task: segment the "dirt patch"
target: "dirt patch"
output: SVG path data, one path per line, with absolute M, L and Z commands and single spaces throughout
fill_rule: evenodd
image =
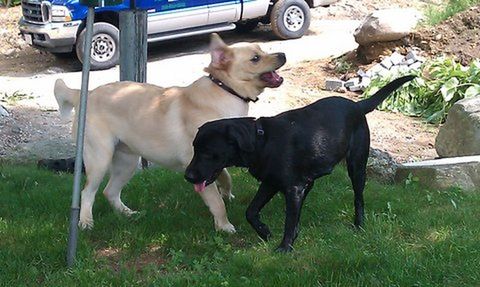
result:
M 452 55 L 458 59 L 464 65 L 468 65 L 474 58 L 480 58 L 480 47 L 478 46 L 480 42 L 480 4 L 456 15 L 433 27 L 422 28 L 416 32 L 408 39 L 412 45 L 418 46 L 423 50 L 427 52 L 432 56 L 437 56 L 441 54 Z
M 0 116 L 0 160 L 30 161 L 42 158 L 62 158 L 74 155 L 74 146 L 70 131 L 70 124 L 63 123 L 61 122 L 57 111 L 47 111 L 32 107 L 2 103 L 10 114 L 6 117 Z
M 134 270 L 138 273 L 140 273 L 147 267 L 153 265 L 157 267 L 164 266 L 167 261 L 164 254 L 161 252 L 159 247 L 150 247 L 147 251 L 137 256 L 132 257 L 132 259 L 125 262 L 122 259 L 123 251 L 117 248 L 106 248 L 96 251 L 95 257 L 100 260 L 105 260 L 107 265 L 111 269 L 116 272 L 121 272 L 122 267 L 130 270 Z
M 80 66 L 79 62 L 71 58 L 57 58 L 50 53 L 33 48 L 26 43 L 23 38 L 19 35 L 18 22 L 21 17 L 22 10 L 20 6 L 9 8 L 0 8 L 0 75 L 25 76 L 40 73 L 57 73 L 66 70 L 62 67 L 68 67 L 69 69 L 78 70 Z
M 364 46 L 360 46 L 356 51 L 357 60 L 362 64 L 367 64 L 373 61 L 379 61 L 384 56 L 388 56 L 395 50 L 403 54 L 412 48 L 421 50 L 421 55 L 428 57 L 437 57 L 441 55 L 445 55 L 455 57 L 462 65 L 468 65 L 474 59 L 480 58 L 480 49 L 478 45 L 480 42 L 480 5 L 471 8 L 463 12 L 459 13 L 435 26 L 431 27 L 423 27 L 412 33 L 403 39 L 395 41 L 372 43 Z

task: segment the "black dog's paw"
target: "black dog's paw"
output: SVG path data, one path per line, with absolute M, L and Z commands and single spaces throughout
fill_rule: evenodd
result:
M 282 253 L 288 253 L 293 251 L 293 247 L 289 245 L 287 246 L 283 246 L 281 245 L 275 249 L 275 252 Z
M 261 226 L 257 231 L 257 233 L 262 240 L 267 241 L 270 239 L 271 239 L 272 235 L 268 227 L 265 225 L 266 226 Z
M 363 227 L 363 225 L 358 225 L 354 223 L 350 223 L 349 225 L 353 230 L 357 232 L 361 232 L 365 231 Z

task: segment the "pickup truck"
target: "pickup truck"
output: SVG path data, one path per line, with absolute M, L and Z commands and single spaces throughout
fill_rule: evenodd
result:
M 310 24 L 310 8 L 329 5 L 337 0 L 146 0 L 152 8 L 147 10 L 148 14 L 148 42 L 160 41 L 206 33 L 226 31 L 235 29 L 240 32 L 246 32 L 254 29 L 259 23 L 270 24 L 275 35 L 282 39 L 298 38 L 304 35 Z M 21 0 L 23 18 L 19 21 L 20 32 L 27 43 L 37 48 L 46 50 L 60 57 L 75 53 L 79 60 L 83 59 L 83 45 L 78 44 L 84 42 L 87 7 L 80 4 L 78 0 Z M 91 63 L 92 69 L 104 69 L 109 68 L 117 64 L 119 59 L 119 12 L 130 8 L 130 0 L 123 0 L 122 4 L 107 7 L 95 8 L 95 20 L 93 33 Z

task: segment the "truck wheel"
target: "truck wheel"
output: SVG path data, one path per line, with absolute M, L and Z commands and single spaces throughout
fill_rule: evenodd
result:
M 270 17 L 272 29 L 276 36 L 282 39 L 290 39 L 303 37 L 310 25 L 310 19 L 311 17 L 309 7 L 305 0 L 279 0 L 274 5 L 271 12 Z
M 110 68 L 116 65 L 119 60 L 119 30 L 112 24 L 101 22 L 94 23 L 93 30 L 91 57 L 91 70 L 100 70 Z M 84 41 L 86 30 L 84 29 L 80 34 L 77 40 L 76 52 L 78 58 L 82 63 L 84 54 Z
M 259 21 L 257 20 L 250 20 L 246 21 L 240 22 L 235 23 L 236 27 L 236 32 L 241 33 L 246 33 L 251 31 L 255 29 L 258 25 Z

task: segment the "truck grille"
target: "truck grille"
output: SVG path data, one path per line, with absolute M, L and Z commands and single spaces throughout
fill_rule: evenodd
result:
M 50 2 L 45 1 L 43 2 L 32 0 L 22 0 L 21 4 L 22 6 L 22 12 L 25 20 L 29 22 L 38 23 L 44 23 L 49 22 L 51 15 Z

